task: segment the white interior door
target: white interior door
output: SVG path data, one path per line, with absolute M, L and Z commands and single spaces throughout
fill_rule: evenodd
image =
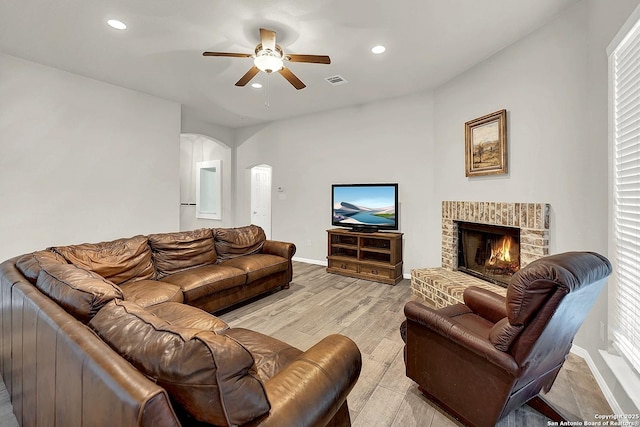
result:
M 271 181 L 272 167 L 265 165 L 256 166 L 251 169 L 251 223 L 262 227 L 266 235 L 267 239 L 271 239 Z

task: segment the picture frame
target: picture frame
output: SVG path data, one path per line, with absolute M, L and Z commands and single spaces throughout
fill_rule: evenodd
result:
M 465 123 L 465 153 L 466 177 L 507 174 L 507 158 L 506 108 L 472 120 Z

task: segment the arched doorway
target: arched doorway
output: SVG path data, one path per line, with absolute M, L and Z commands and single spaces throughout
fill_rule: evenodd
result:
M 231 196 L 231 180 L 232 176 L 231 157 L 231 149 L 223 143 L 207 136 L 198 134 L 181 134 L 180 139 L 180 230 L 190 230 L 201 228 L 225 227 L 233 224 Z M 196 184 L 197 162 L 220 161 L 221 177 L 221 219 L 210 219 L 196 218 Z

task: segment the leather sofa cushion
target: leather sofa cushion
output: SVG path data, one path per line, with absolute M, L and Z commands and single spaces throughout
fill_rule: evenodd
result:
M 255 225 L 235 228 L 218 228 L 213 230 L 213 234 L 215 243 L 216 251 L 218 255 L 219 261 L 223 261 L 237 257 L 256 253 L 260 252 L 266 239 L 266 236 L 262 228 Z
M 50 250 L 41 250 L 22 256 L 17 260 L 16 265 L 18 269 L 31 283 L 35 284 L 41 269 L 46 267 L 46 266 L 58 264 L 67 264 L 67 261 L 59 254 Z
M 178 286 L 182 289 L 184 296 L 184 301 L 188 303 L 220 291 L 243 285 L 246 283 L 246 273 L 242 270 L 228 266 L 218 265 L 207 265 L 204 266 L 180 272 L 165 277 L 160 281 L 171 283 Z
M 224 335 L 232 338 L 239 343 L 251 353 L 255 362 L 254 369 L 262 381 L 265 382 L 272 378 L 302 354 L 302 351 L 286 343 L 266 335 L 250 330 L 242 328 L 233 328 L 224 332 Z
M 253 359 L 248 351 L 229 337 L 202 330 L 174 325 L 133 303 L 125 301 L 113 301 L 104 307 L 89 324 L 101 338 L 138 369 L 166 390 L 178 404 L 197 420 L 216 425 L 241 425 L 269 411 L 270 407 L 262 384 L 252 371 Z
M 122 299 L 123 295 L 119 287 L 95 273 L 91 272 L 70 264 L 49 265 L 40 271 L 36 284 L 37 288 L 80 321 L 86 323 L 106 304 L 115 298 Z
M 159 278 L 161 278 L 188 269 L 216 262 L 216 253 L 211 229 L 198 229 L 198 230 L 157 234 L 153 234 L 149 235 L 149 243 L 151 248 L 156 269 Z
M 93 244 L 89 243 L 58 247 L 53 248 L 67 260 L 74 265 L 93 271 L 117 285 L 131 281 L 150 279 L 155 279 L 155 271 L 152 263 L 151 252 L 145 236 L 136 236 L 129 238 L 125 238 L 112 241 Z
M 211 331 L 216 333 L 220 333 L 230 328 L 225 322 L 205 311 L 195 307 L 180 303 L 172 302 L 166 302 L 147 308 L 147 310 L 164 320 L 173 325 L 188 328 Z
M 242 270 L 247 273 L 247 283 L 250 283 L 256 280 L 288 269 L 289 263 L 287 259 L 275 255 L 259 254 L 254 254 L 235 258 L 225 261 L 218 265 L 222 266 L 233 267 Z
M 131 301 L 143 307 L 148 307 L 165 302 L 173 302 L 182 303 L 184 299 L 182 291 L 179 286 L 164 282 L 152 280 L 139 280 L 141 281 L 132 282 L 120 285 L 125 301 Z

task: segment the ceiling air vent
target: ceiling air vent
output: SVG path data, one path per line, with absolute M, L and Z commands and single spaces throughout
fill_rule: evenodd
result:
M 339 75 L 333 75 L 335 76 L 326 77 L 325 80 L 332 85 L 336 86 L 339 85 L 347 83 L 347 80 L 342 77 Z

